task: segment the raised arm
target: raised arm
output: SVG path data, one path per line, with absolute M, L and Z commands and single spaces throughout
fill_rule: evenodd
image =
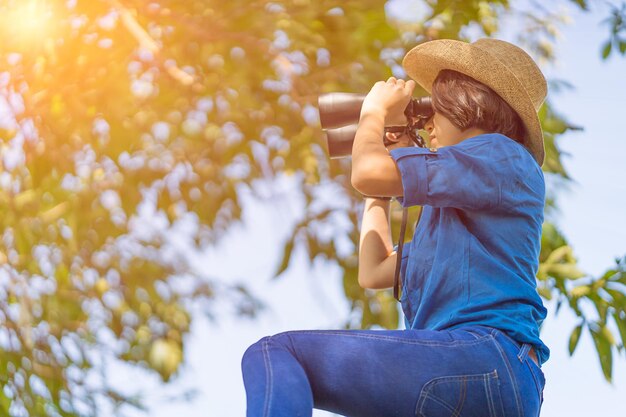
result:
M 389 201 L 371 198 L 366 198 L 361 227 L 359 246 L 358 279 L 359 285 L 364 288 L 379 289 L 389 288 L 393 286 L 394 275 L 397 257 L 393 247 L 389 222 L 389 215 L 390 205 Z
M 404 112 L 416 83 L 412 80 L 405 82 L 391 77 L 387 82 L 379 81 L 372 88 L 366 97 L 362 105 L 360 119 L 352 149 L 352 174 L 351 181 L 354 188 L 365 195 L 384 196 L 401 196 L 403 191 L 402 187 L 401 174 L 382 141 L 385 125 L 402 124 L 406 123 Z
M 407 82 L 390 77 L 386 82 L 381 81 L 376 83 L 366 97 L 361 108 L 361 115 L 352 150 L 352 186 L 366 196 L 401 196 L 403 192 L 401 174 L 382 140 L 385 125 L 406 124 L 404 112 L 416 83 L 411 80 Z M 389 201 L 366 197 L 360 235 L 358 279 L 360 286 L 364 288 L 381 289 L 393 287 L 397 255 L 393 248 L 389 222 Z M 397 145 L 406 146 L 408 142 L 403 144 L 398 141 Z

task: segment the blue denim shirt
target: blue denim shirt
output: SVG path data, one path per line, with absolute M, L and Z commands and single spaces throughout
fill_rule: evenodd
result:
M 401 173 L 404 192 L 402 200 L 403 207 L 423 205 L 422 216 L 411 243 L 405 246 L 402 262 L 402 292 L 401 301 L 407 328 L 426 329 L 451 329 L 469 325 L 484 325 L 500 329 L 519 342 L 533 344 L 541 364 L 549 358 L 549 350 L 539 337 L 539 327 L 546 316 L 546 310 L 536 289 L 536 283 L 545 197 L 545 185 L 542 171 L 530 153 L 520 144 L 501 134 L 489 133 L 467 139 L 456 145 L 435 149 L 412 147 L 395 149 L 390 152 Z

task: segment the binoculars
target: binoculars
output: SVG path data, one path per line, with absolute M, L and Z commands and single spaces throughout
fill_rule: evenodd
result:
M 362 105 L 366 95 L 351 93 L 329 93 L 318 96 L 318 104 L 321 126 L 325 130 L 330 158 L 339 158 L 351 155 L 353 143 L 357 129 Z M 427 96 L 417 99 L 411 99 L 404 112 L 408 122 L 406 126 L 385 126 L 385 132 L 406 132 L 416 145 L 424 147 L 424 142 L 417 131 L 424 128 L 425 124 L 433 114 L 431 97 Z M 383 137 L 385 145 L 389 145 Z

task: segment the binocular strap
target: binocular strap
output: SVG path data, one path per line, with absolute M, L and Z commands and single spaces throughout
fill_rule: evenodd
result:
M 406 230 L 406 225 L 408 218 L 408 209 L 403 207 L 402 220 L 399 239 L 397 247 L 397 258 L 394 276 L 394 288 L 393 292 L 394 298 L 398 301 L 400 301 L 399 294 L 400 280 L 399 280 L 402 263 L 402 255 L 403 251 L 404 241 Z M 421 208 L 417 219 L 416 226 L 421 218 L 423 208 Z

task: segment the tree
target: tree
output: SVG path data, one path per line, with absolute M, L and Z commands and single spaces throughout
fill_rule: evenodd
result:
M 551 60 L 555 17 L 538 6 L 530 12 L 515 8 L 520 2 L 496 1 L 469 2 L 448 0 L 423 2 L 430 14 L 418 20 L 393 20 L 384 13 L 385 1 L 296 0 L 282 3 L 263 0 L 220 2 L 212 0 L 173 1 L 115 0 L 50 2 L 9 0 L 0 5 L 0 233 L 0 341 L 1 345 L 0 372 L 5 389 L 0 394 L 0 411 L 9 415 L 96 416 L 101 400 L 116 407 L 129 404 L 141 407 L 141 398 L 128 398 L 107 383 L 107 363 L 115 359 L 161 375 L 168 382 L 182 362 L 184 335 L 190 330 L 190 305 L 199 305 L 210 315 L 217 297 L 228 299 L 236 314 L 254 316 L 262 306 L 244 286 L 227 286 L 189 263 L 185 251 L 217 244 L 225 231 L 240 220 L 239 192 L 284 175 L 295 175 L 311 208 L 319 190 L 332 184 L 336 193 L 349 201 L 348 206 L 309 210 L 287 243 L 277 277 L 289 265 L 290 253 L 297 244 L 306 245 L 311 261 L 320 256 L 343 267 L 345 293 L 362 319 L 345 327 L 397 326 L 397 307 L 390 293 L 364 291 L 357 285 L 355 256 L 360 199 L 350 187 L 348 160 L 328 161 L 323 136 L 317 123 L 316 96 L 329 91 L 366 92 L 375 81 L 399 72 L 399 60 L 411 46 L 433 38 L 467 38 L 466 30 L 472 26 L 488 37 L 497 33 L 499 19 L 512 13 L 537 27 L 519 41 L 540 58 Z M 582 324 L 573 330 L 570 346 L 572 353 L 584 327 L 595 340 L 606 377 L 610 379 L 612 353 L 622 351 L 626 336 L 624 260 L 597 280 L 580 273 L 566 240 L 553 223 L 545 223 L 538 280 L 542 297 L 555 297 L 578 313 Z M 560 117 L 548 100 L 540 114 L 546 134 L 547 159 L 545 173 L 567 181 L 556 142 L 560 134 L 578 127 Z M 609 54 L 622 49 L 624 7 L 612 10 Z M 328 241 L 319 232 L 319 225 L 331 223 L 337 216 L 348 218 L 353 227 Z M 580 306 L 585 303 L 595 306 L 598 315 L 588 315 Z M 337 252 L 338 241 L 347 242 L 351 250 Z M 618 327 L 619 339 L 611 333 L 612 322 Z M 587 8 L 585 0 L 576 0 L 578 7 Z M 547 211 L 556 205 L 553 197 Z

